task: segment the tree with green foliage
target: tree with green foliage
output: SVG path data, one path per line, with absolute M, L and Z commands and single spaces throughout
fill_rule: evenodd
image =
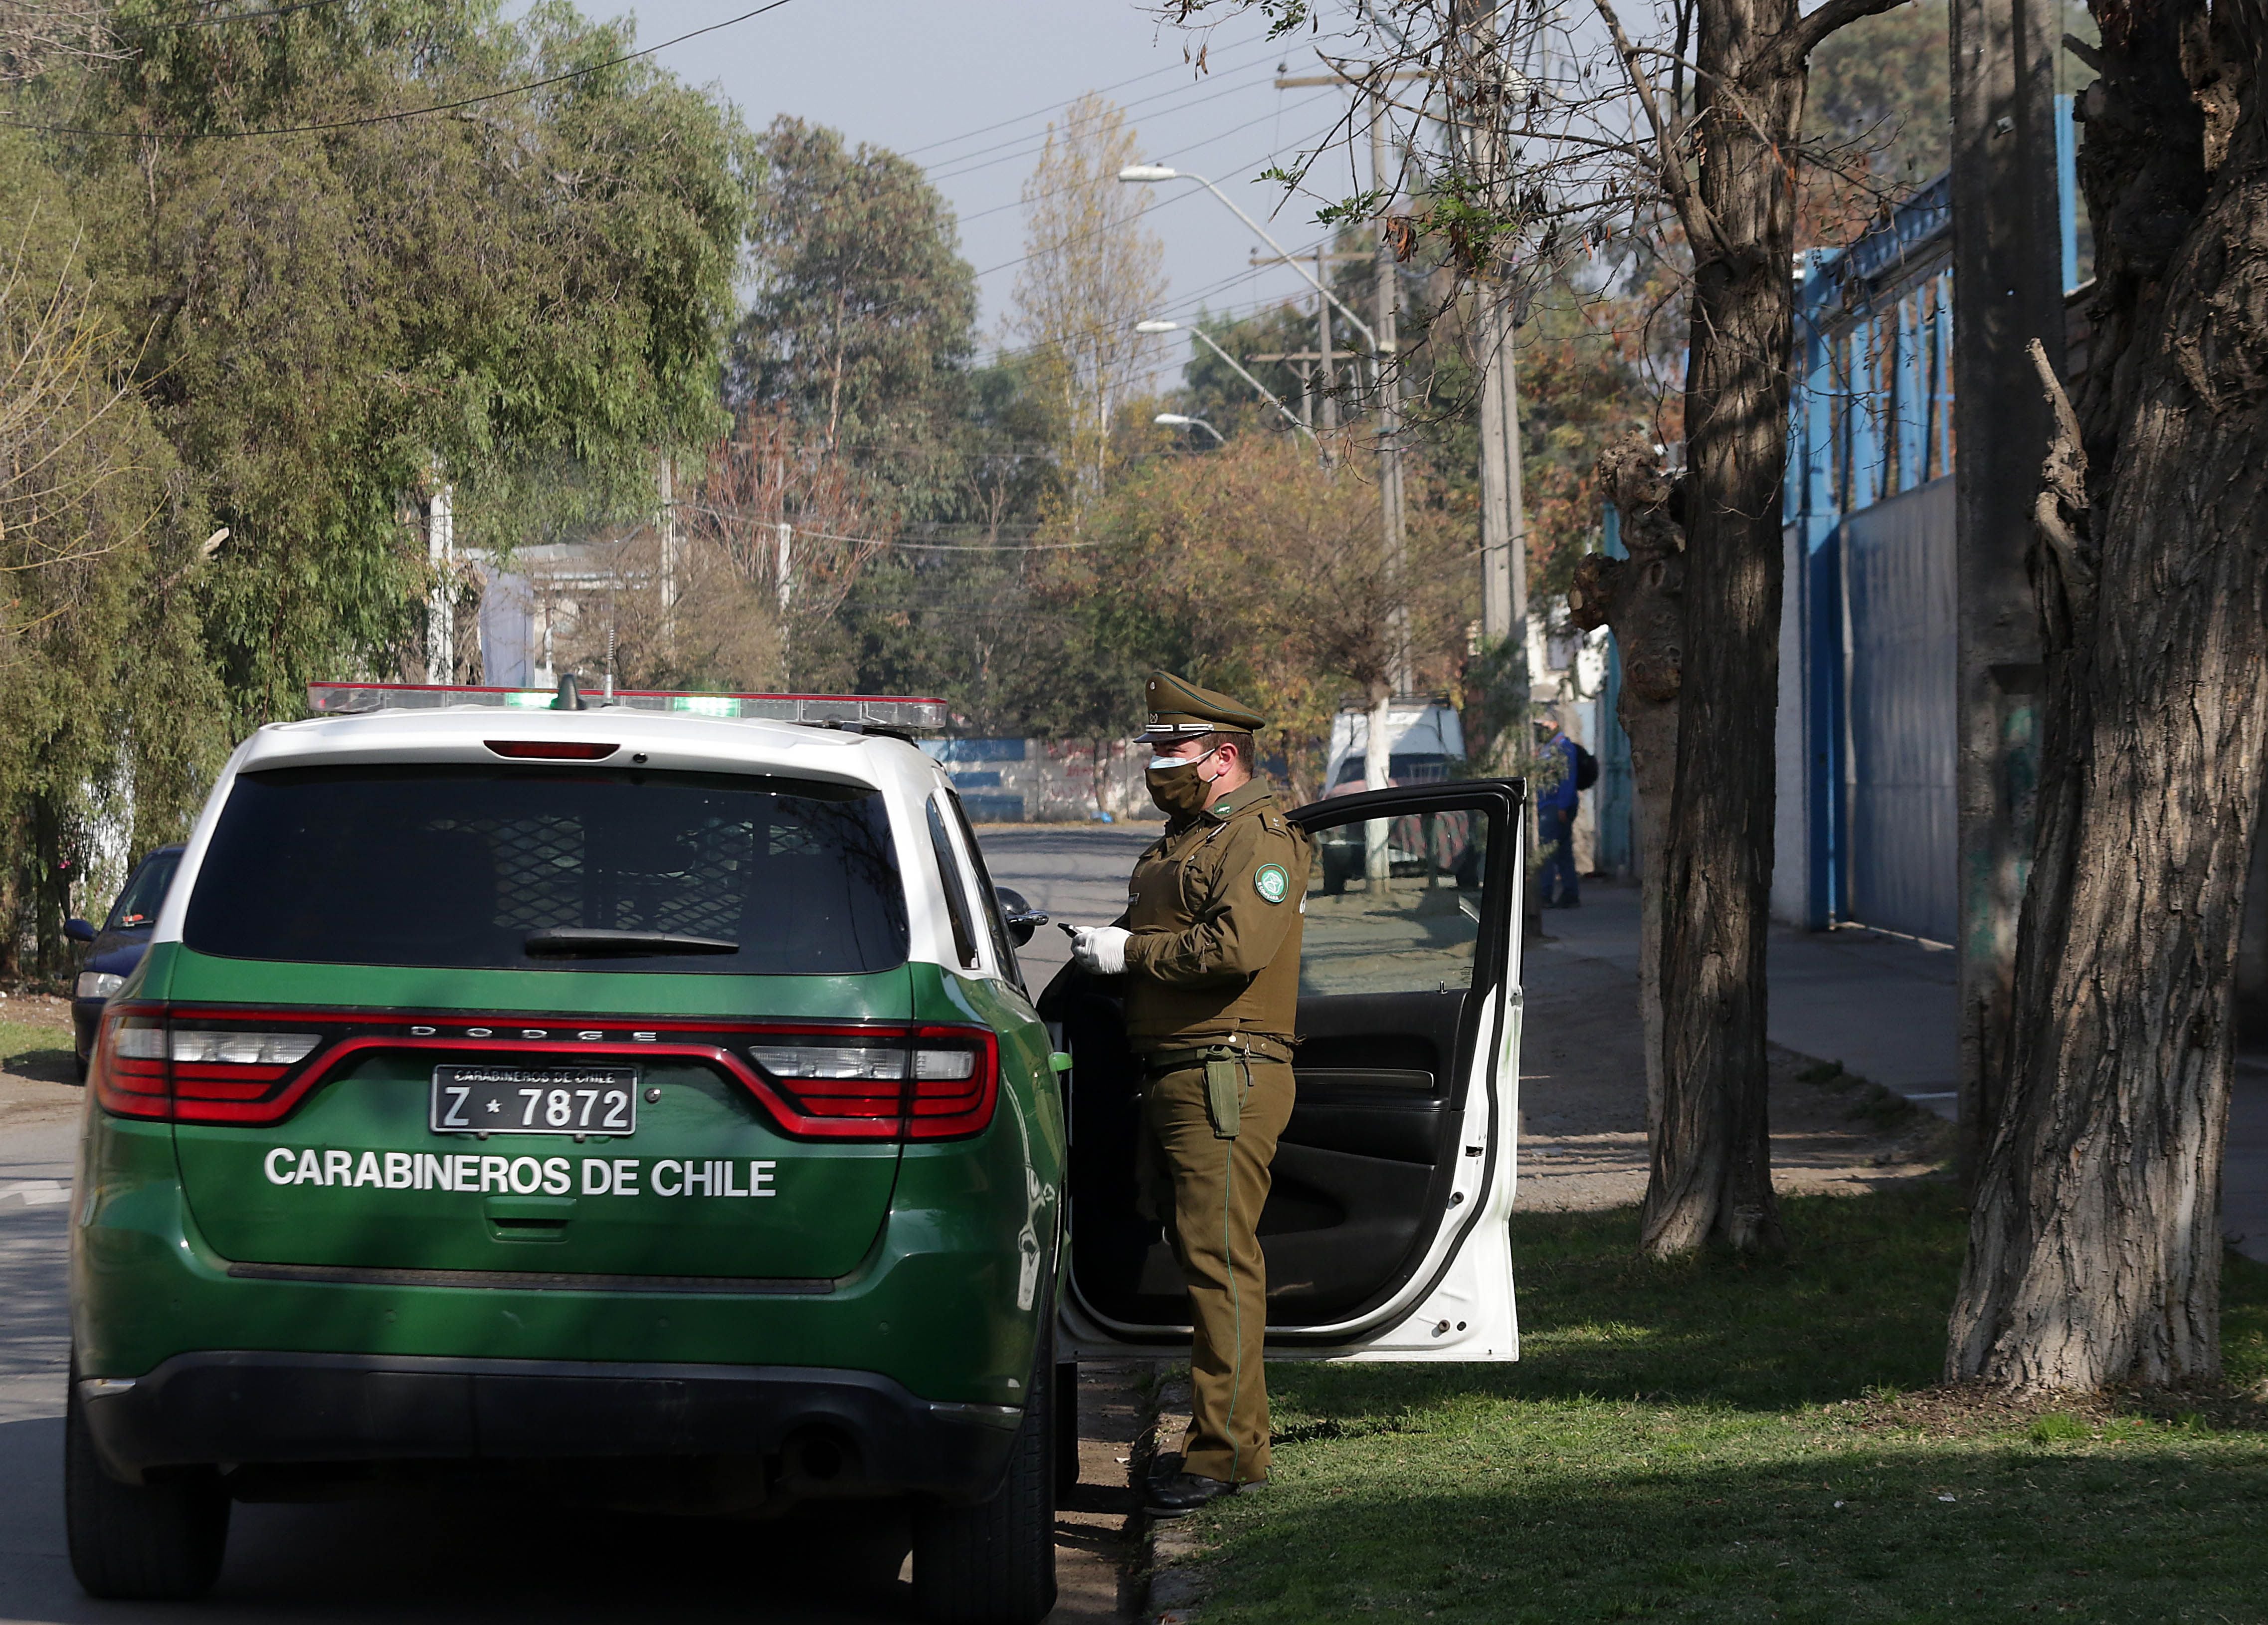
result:
M 232 27 L 167 27 L 158 7 L 131 0 L 113 23 L 133 60 L 70 88 L 75 127 L 137 131 L 134 141 L 59 137 L 55 161 L 82 197 L 95 284 L 120 327 L 148 336 L 139 373 L 144 393 L 207 508 L 231 530 L 207 593 L 208 640 L 224 672 L 239 724 L 295 713 L 306 679 L 394 667 L 416 637 L 428 569 L 406 506 L 444 482 L 457 486 L 460 542 L 508 546 L 526 526 L 533 472 L 574 470 L 541 488 L 592 514 L 651 505 L 657 452 L 707 441 L 721 428 L 716 385 L 753 153 L 728 113 L 646 63 L 618 63 L 627 35 L 549 3 L 509 23 L 488 3 L 312 8 Z M 400 116 L 445 101 L 579 71 L 579 78 L 452 114 Z
M 223 694 L 198 637 L 207 583 L 202 509 L 134 383 L 134 338 L 107 320 L 77 244 L 83 233 L 69 192 L 22 136 L 0 135 L 0 217 L 17 225 L 0 251 L 0 735 L 10 747 L 0 754 L 0 974 L 56 974 L 64 962 L 62 920 L 87 899 L 104 846 L 122 841 L 131 856 L 177 833 L 225 749 Z
M 290 7 L 188 29 L 170 0 L 122 0 L 105 22 L 114 62 L 62 61 L 18 91 L 15 113 L 46 133 L 9 137 L 5 172 L 15 289 L 64 290 L 47 304 L 11 294 L 11 343 L 36 358 L 35 308 L 55 312 L 77 361 L 58 423 L 84 421 L 63 443 L 90 473 L 39 522 L 0 533 L 26 555 L 0 675 L 0 713 L 20 750 L 0 775 L 0 867 L 17 942 L 49 942 L 88 855 L 122 840 L 128 857 L 180 833 L 230 737 L 266 719 L 298 715 L 309 678 L 394 672 L 416 645 L 431 579 L 417 508 L 439 484 L 455 487 L 460 543 L 504 549 L 541 527 L 652 511 L 659 456 L 713 441 L 725 425 L 718 386 L 755 151 L 728 109 L 626 54 L 627 33 L 547 2 L 511 20 L 490 0 L 379 0 L 350 6 Z
M 755 292 L 734 336 L 732 388 L 736 405 L 784 409 L 862 476 L 868 509 L 897 521 L 935 518 L 952 502 L 956 473 L 951 424 L 960 410 L 963 373 L 972 352 L 976 300 L 973 270 L 958 252 L 956 227 L 947 205 L 917 166 L 888 151 L 864 144 L 850 149 L 837 132 L 783 115 L 757 141 L 762 166 L 749 233 Z

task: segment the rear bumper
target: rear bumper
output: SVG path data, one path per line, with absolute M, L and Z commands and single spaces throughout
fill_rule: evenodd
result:
M 136 1380 L 89 1379 L 78 1390 L 96 1447 L 114 1475 L 134 1481 L 150 1468 L 178 1466 L 733 1459 L 766 1461 L 768 1474 L 789 1493 L 934 1495 L 954 1500 L 984 1496 L 998 1484 L 1023 1413 L 1009 1407 L 927 1401 L 881 1374 L 826 1369 L 217 1351 L 175 1355 Z

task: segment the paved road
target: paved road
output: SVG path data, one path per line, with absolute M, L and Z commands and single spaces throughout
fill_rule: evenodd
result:
M 1020 890 L 1031 904 L 1048 912 L 1052 919 L 1019 953 L 1027 985 L 1035 998 L 1069 957 L 1069 941 L 1054 922 L 1091 926 L 1107 924 L 1124 911 L 1126 898 L 1125 883 L 1137 855 L 1160 834 L 1162 824 L 978 826 L 979 841 L 995 884 Z

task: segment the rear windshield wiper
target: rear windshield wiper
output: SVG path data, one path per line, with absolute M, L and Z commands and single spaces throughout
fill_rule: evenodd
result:
M 740 947 L 737 942 L 706 936 L 666 932 L 556 927 L 531 931 L 524 940 L 524 951 L 532 957 L 735 954 Z

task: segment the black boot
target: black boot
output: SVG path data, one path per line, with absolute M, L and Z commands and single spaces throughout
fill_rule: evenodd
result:
M 1191 1512 L 1216 1499 L 1252 1487 L 1178 1471 L 1168 1476 L 1151 1480 L 1147 1487 L 1145 1510 L 1152 1518 L 1175 1518 Z

